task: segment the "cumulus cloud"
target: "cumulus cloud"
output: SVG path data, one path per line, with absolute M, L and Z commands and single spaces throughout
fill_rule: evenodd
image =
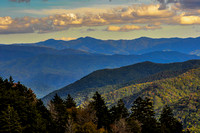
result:
M 45 33 L 57 31 L 66 30 L 72 27 L 78 27 L 87 26 L 85 27 L 107 25 L 107 30 L 110 31 L 119 31 L 142 30 L 151 30 L 161 28 L 161 24 L 184 24 L 182 25 L 191 24 L 199 24 L 199 10 L 192 14 L 187 13 L 181 14 L 177 14 L 174 10 L 166 9 L 160 10 L 160 5 L 156 4 L 157 5 L 143 5 L 137 6 L 135 5 L 127 7 L 122 7 L 99 11 L 100 12 L 89 12 L 86 10 L 82 10 L 79 13 L 77 8 L 76 12 L 66 12 L 66 10 L 61 14 L 54 14 L 44 17 L 37 18 L 31 17 L 12 18 L 8 16 L 9 17 L 0 17 L 0 34 L 23 33 L 34 33 L 32 32 L 41 33 Z M 125 25 L 121 27 L 113 25 L 122 24 Z M 137 26 L 143 24 L 148 26 Z M 53 8 L 51 12 L 55 11 Z M 112 25 L 112 26 L 108 26 L 108 25 Z
M 158 25 L 151 24 L 153 25 L 142 26 L 134 25 L 130 25 L 116 26 L 112 26 L 112 25 L 107 27 L 106 30 L 109 31 L 116 31 L 114 32 L 119 31 L 120 31 L 124 32 L 136 30 L 153 30 L 162 28 Z
M 200 24 L 200 16 L 181 16 L 180 19 L 180 23 L 183 24 L 187 25 L 192 24 Z
M 156 0 L 161 3 L 160 9 L 165 9 L 166 8 L 168 4 L 173 3 L 179 3 L 181 7 L 181 8 L 190 9 L 199 9 L 200 7 L 200 1 L 198 0 Z
M 60 37 L 62 38 L 57 38 L 54 40 L 61 40 L 68 41 L 77 39 L 78 38 L 70 37 Z
M 84 8 L 70 9 L 50 9 L 34 10 L 29 9 L 18 11 L 20 13 L 32 14 L 41 15 L 50 15 L 63 14 L 67 14 L 71 13 L 78 14 L 89 14 L 93 13 L 94 14 L 105 13 L 107 12 L 109 8 L 91 8 L 93 7 L 89 8 L 83 7 Z

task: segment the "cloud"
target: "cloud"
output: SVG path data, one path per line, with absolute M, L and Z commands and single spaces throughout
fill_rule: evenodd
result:
M 81 13 L 78 9 L 70 10 L 57 10 L 53 9 L 49 11 L 52 15 L 47 16 L 38 18 L 34 17 L 28 17 L 12 18 L 8 16 L 6 17 L 0 17 L 0 34 L 28 33 L 45 33 L 59 31 L 66 30 L 73 27 L 79 27 L 86 26 L 84 27 L 97 26 L 108 26 L 107 29 L 109 31 L 120 31 L 143 30 L 151 30 L 161 28 L 161 24 L 170 24 L 176 25 L 181 24 L 185 25 L 194 24 L 199 24 L 199 17 L 200 11 L 198 10 L 193 11 L 193 13 L 188 12 L 180 14 L 180 13 L 170 9 L 166 9 L 160 10 L 160 4 L 154 5 L 134 5 L 127 7 L 120 7 L 111 9 L 107 9 L 99 10 L 93 13 L 93 7 L 90 11 L 82 8 Z M 125 25 L 121 27 L 112 25 L 120 25 Z M 137 26 L 144 24 L 148 26 Z M 31 12 L 34 13 L 33 9 Z M 48 10 L 44 11 L 48 12 Z
M 56 38 L 55 40 L 61 40 L 68 41 L 77 39 L 78 38 L 68 37 L 64 37 L 60 38 Z
M 160 9 L 166 9 L 167 5 L 171 3 L 179 3 L 181 7 L 181 8 L 188 9 L 199 9 L 200 7 L 200 1 L 198 0 L 156 0 L 160 3 L 161 3 Z
M 90 13 L 94 14 L 105 13 L 107 12 L 109 8 L 91 8 L 93 7 L 89 8 L 83 7 L 84 8 L 70 9 L 50 9 L 34 10 L 29 9 L 18 11 L 20 13 L 32 14 L 41 15 L 50 15 L 63 14 L 67 14 L 71 13 L 76 14 L 92 14 Z
M 20 3 L 24 2 L 28 3 L 32 1 L 30 0 L 8 0 L 12 2 L 16 2 Z M 44 1 L 49 1 L 47 0 L 41 0 Z
M 8 1 L 15 2 L 19 2 L 17 3 L 26 2 L 27 3 L 31 1 L 29 0 L 10 0 Z
M 87 30 L 88 32 L 93 31 L 97 31 L 94 29 L 88 28 Z
M 143 26 L 131 25 L 115 26 L 109 26 L 105 29 L 108 31 L 116 31 L 114 32 L 119 31 L 120 31 L 124 32 L 136 30 L 153 30 L 162 28 L 158 25 L 156 25 L 152 24 L 152 25 Z
M 183 16 L 181 17 L 180 18 L 180 24 L 190 25 L 193 24 L 200 24 L 200 16 Z

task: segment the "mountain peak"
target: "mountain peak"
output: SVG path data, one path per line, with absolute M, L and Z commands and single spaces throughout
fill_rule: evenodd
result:
M 83 37 L 77 38 L 80 40 L 99 40 L 97 39 L 92 37 L 86 36 L 87 37 Z

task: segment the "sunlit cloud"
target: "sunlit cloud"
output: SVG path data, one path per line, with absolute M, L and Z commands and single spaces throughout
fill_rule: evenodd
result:
M 124 32 L 136 30 L 153 30 L 162 28 L 158 25 L 149 25 L 145 26 L 131 25 L 116 26 L 111 26 L 113 25 L 109 26 L 108 26 L 106 30 L 109 31 L 116 31 L 114 32 L 119 31 Z
M 93 8 L 93 7 L 90 8 L 84 7 L 80 8 L 74 9 L 50 9 L 34 10 L 29 9 L 18 11 L 20 13 L 32 14 L 37 15 L 50 15 L 63 14 L 67 14 L 71 13 L 76 14 L 82 14 L 82 15 L 87 13 L 87 14 L 91 13 L 90 14 L 92 13 L 93 14 L 106 13 L 108 11 L 109 7 L 101 8 L 96 8 L 98 7 Z
M 180 23 L 183 24 L 189 25 L 190 24 L 200 24 L 200 16 L 182 16 L 180 19 Z
M 50 12 L 52 14 L 45 17 L 35 18 L 37 17 L 30 17 L 12 18 L 8 16 L 6 17 L 0 17 L 0 34 L 28 33 L 45 33 L 66 30 L 70 29 L 68 28 L 87 26 L 85 27 L 96 26 L 107 26 L 107 31 L 120 31 L 143 30 L 151 30 L 163 28 L 162 27 L 163 24 L 168 25 L 166 24 L 175 25 L 185 25 L 200 24 L 199 10 L 194 10 L 190 13 L 187 12 L 183 13 L 177 13 L 177 10 L 167 9 L 160 10 L 160 4 L 154 5 L 134 5 L 127 7 L 120 7 L 109 9 L 100 9 L 93 12 L 94 8 L 89 9 L 85 8 L 81 8 L 82 10 L 75 9 L 73 10 L 66 10 L 64 9 L 60 10 L 54 9 L 46 10 L 44 13 Z M 30 10 L 29 9 L 29 13 L 39 13 L 38 11 Z M 143 24 L 148 26 L 138 26 Z M 117 25 L 124 25 L 122 26 L 115 26 Z
M 55 40 L 64 40 L 65 41 L 76 40 L 78 38 L 70 37 L 63 37 L 59 38 L 55 38 Z
M 165 9 L 166 8 L 168 4 L 175 3 L 179 3 L 181 7 L 181 8 L 188 9 L 199 9 L 200 7 L 200 1 L 198 0 L 156 0 L 161 3 L 160 9 Z

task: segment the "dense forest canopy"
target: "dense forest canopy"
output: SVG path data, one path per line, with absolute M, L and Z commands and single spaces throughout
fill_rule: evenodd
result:
M 10 79 L 4 79 L 0 78 L 0 109 L 1 107 L 0 116 L 0 132 L 4 133 L 8 133 L 12 132 L 21 133 L 49 132 L 66 133 L 134 133 L 145 133 L 151 131 L 160 133 L 161 132 L 168 132 L 172 133 L 175 132 L 179 133 L 183 132 L 183 128 L 181 122 L 176 119 L 173 115 L 171 108 L 168 106 L 164 107 L 159 119 L 155 119 L 155 113 L 153 104 L 152 100 L 146 97 L 145 99 L 138 97 L 133 103 L 130 111 L 128 111 L 124 104 L 123 100 L 119 100 L 116 105 L 109 108 L 108 107 L 103 97 L 97 92 L 93 95 L 92 100 L 86 102 L 81 106 L 77 107 L 75 101 L 69 94 L 66 99 L 62 99 L 56 94 L 53 99 L 49 102 L 47 109 L 43 104 L 41 100 L 37 99 L 34 93 L 29 89 L 20 83 L 21 82 L 15 83 L 14 82 L 11 76 Z

